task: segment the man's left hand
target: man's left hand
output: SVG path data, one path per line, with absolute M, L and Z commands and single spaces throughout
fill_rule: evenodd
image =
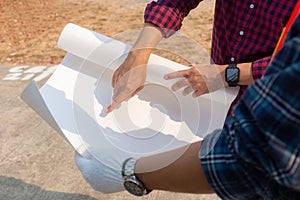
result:
M 180 90 L 178 89 L 184 88 L 182 94 L 185 96 L 191 93 L 194 98 L 204 94 L 212 92 L 224 87 L 225 87 L 224 79 L 221 77 L 224 77 L 224 71 L 226 67 L 227 66 L 219 65 L 213 65 L 209 66 L 203 66 L 193 67 L 189 69 L 175 72 L 167 74 L 163 77 L 167 80 L 178 78 L 184 78 L 175 83 L 172 87 L 172 90 L 175 91 Z

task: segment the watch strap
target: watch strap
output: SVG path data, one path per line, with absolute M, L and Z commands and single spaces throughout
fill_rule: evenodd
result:
M 236 84 L 238 83 L 234 82 L 228 81 L 230 82 L 227 82 L 229 87 L 236 87 L 238 85 Z
M 137 161 L 135 158 L 129 158 L 125 160 L 122 168 L 122 175 L 125 179 L 125 177 L 135 176 L 134 171 L 135 166 Z

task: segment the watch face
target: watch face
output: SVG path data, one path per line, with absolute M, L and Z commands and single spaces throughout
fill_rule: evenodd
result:
M 231 68 L 227 68 L 226 71 L 226 81 L 229 82 L 238 82 L 239 80 L 239 69 L 235 67 L 229 67 Z
M 136 196 L 143 196 L 145 193 L 145 189 L 143 187 L 132 181 L 128 180 L 129 181 L 125 181 L 124 184 L 125 189 L 132 194 Z

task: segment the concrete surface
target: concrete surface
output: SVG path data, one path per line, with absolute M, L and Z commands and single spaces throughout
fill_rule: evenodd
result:
M 74 152 L 70 145 L 66 142 L 31 109 L 19 98 L 20 94 L 30 81 L 6 81 L 2 80 L 9 72 L 10 67 L 0 65 L 0 144 L 0 200 L 48 200 L 52 199 L 59 200 L 85 200 L 104 199 L 113 200 L 142 199 L 152 200 L 157 199 L 188 200 L 199 200 L 218 199 L 216 195 L 203 195 L 181 194 L 158 191 L 154 191 L 150 195 L 140 198 L 136 198 L 124 192 L 108 195 L 106 195 L 93 191 L 81 176 L 73 161 Z M 39 85 L 43 84 L 39 81 Z

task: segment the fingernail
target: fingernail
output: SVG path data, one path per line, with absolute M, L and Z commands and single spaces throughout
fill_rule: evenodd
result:
M 105 111 L 106 115 L 107 114 L 111 112 L 111 109 L 108 107 Z
M 164 79 L 168 80 L 169 77 L 166 75 L 165 74 Z

